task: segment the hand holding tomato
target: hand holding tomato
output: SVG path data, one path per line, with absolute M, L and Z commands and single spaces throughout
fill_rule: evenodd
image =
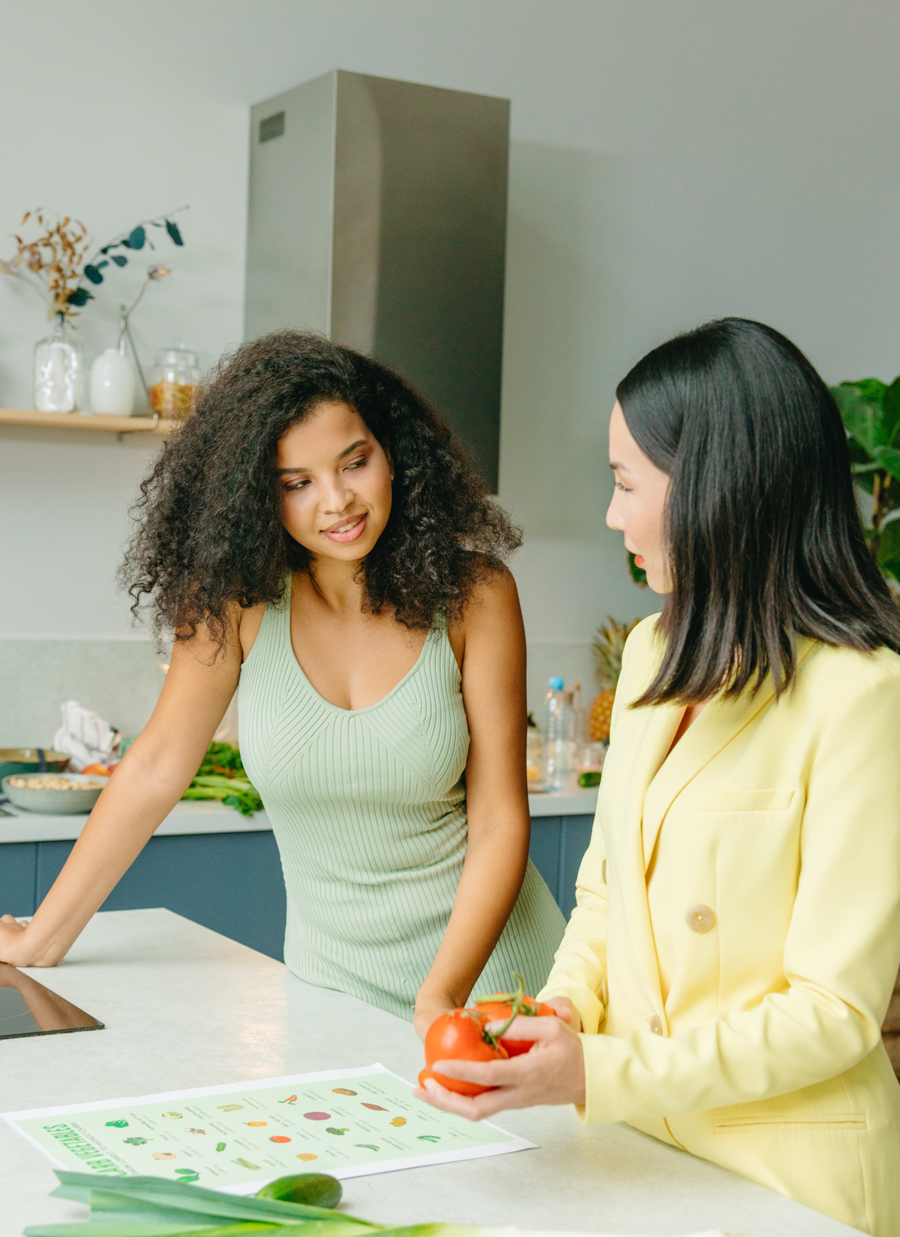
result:
M 434 1069 L 424 1070 L 414 1096 L 444 1110 L 475 1120 L 488 1118 L 504 1109 L 557 1104 L 583 1103 L 585 1096 L 585 1073 L 581 1038 L 563 1018 L 519 1016 L 504 1033 L 504 1038 L 530 1042 L 530 1051 L 511 1059 L 449 1060 L 433 1059 Z M 462 1082 L 479 1089 L 477 1095 L 456 1090 Z

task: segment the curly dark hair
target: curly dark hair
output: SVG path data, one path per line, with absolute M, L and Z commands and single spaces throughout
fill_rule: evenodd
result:
M 279 438 L 324 402 L 343 402 L 355 408 L 375 438 L 389 451 L 395 473 L 392 511 L 383 533 L 361 567 L 366 610 L 377 615 L 388 608 L 407 628 L 429 628 L 437 616 L 452 618 L 460 613 L 474 585 L 521 544 L 521 533 L 492 499 L 461 443 L 415 390 L 394 372 L 370 358 L 313 334 L 284 329 L 247 343 L 223 357 L 203 387 L 190 418 L 167 439 L 131 513 L 138 525 L 119 575 L 131 596 L 134 617 L 150 597 L 155 635 L 190 639 L 204 622 L 220 649 L 226 638 L 228 608 L 281 601 L 290 572 L 309 570 L 309 554 L 281 526 L 275 463 Z

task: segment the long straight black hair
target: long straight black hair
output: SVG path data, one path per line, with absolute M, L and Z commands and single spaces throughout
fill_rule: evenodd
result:
M 833 645 L 871 651 L 884 645 L 900 653 L 900 610 L 867 549 L 853 490 L 846 436 L 837 406 L 821 377 L 800 350 L 776 330 L 751 320 L 727 317 L 678 336 L 648 353 L 618 385 L 617 395 L 628 429 L 642 452 L 671 478 L 665 518 L 665 538 L 673 583 L 659 624 L 666 646 L 658 674 L 636 704 L 699 702 L 720 691 L 735 697 L 750 684 L 754 692 L 771 673 L 777 695 L 789 686 L 797 669 L 796 637 L 805 636 Z

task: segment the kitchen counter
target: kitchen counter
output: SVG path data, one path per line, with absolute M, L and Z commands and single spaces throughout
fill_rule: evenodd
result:
M 265 811 L 246 816 L 212 801 L 180 801 L 157 829 L 155 836 L 189 835 L 215 833 L 265 832 L 272 829 Z M 11 843 L 68 840 L 77 839 L 88 818 L 87 814 L 45 815 L 21 810 L 4 803 L 4 810 L 10 812 L 11 816 L 0 816 L 0 843 Z M 596 809 L 597 788 L 586 789 L 579 787 L 573 774 L 563 791 L 528 795 L 531 818 L 593 815 Z
M 411 1081 L 422 1066 L 422 1046 L 410 1025 L 349 996 L 303 984 L 277 962 L 162 909 L 98 914 L 58 969 L 27 972 L 107 1024 L 103 1031 L 0 1041 L 0 1109 L 10 1111 L 322 1070 L 357 1067 L 378 1062 Z M 584 1127 L 569 1107 L 501 1113 L 497 1124 L 538 1144 L 537 1149 L 480 1160 L 424 1167 L 346 1181 L 345 1202 L 348 1211 L 378 1222 L 411 1224 L 429 1221 L 520 1226 L 526 1229 L 667 1235 L 722 1229 L 746 1237 L 840 1237 L 857 1231 L 622 1125 Z M 1 1200 L 0 1237 L 20 1237 L 23 1226 L 83 1218 L 86 1208 L 47 1195 L 56 1183 L 50 1162 L 5 1123 L 0 1123 Z

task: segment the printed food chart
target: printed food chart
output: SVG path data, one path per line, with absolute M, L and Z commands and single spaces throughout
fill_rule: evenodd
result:
M 104 1176 L 155 1175 L 245 1194 L 278 1177 L 312 1170 L 343 1178 L 521 1150 L 535 1145 L 484 1121 L 475 1123 L 440 1111 L 412 1098 L 411 1085 L 379 1064 L 350 1071 L 332 1071 L 164 1093 L 158 1095 L 3 1114 L 4 1118 L 60 1167 Z

